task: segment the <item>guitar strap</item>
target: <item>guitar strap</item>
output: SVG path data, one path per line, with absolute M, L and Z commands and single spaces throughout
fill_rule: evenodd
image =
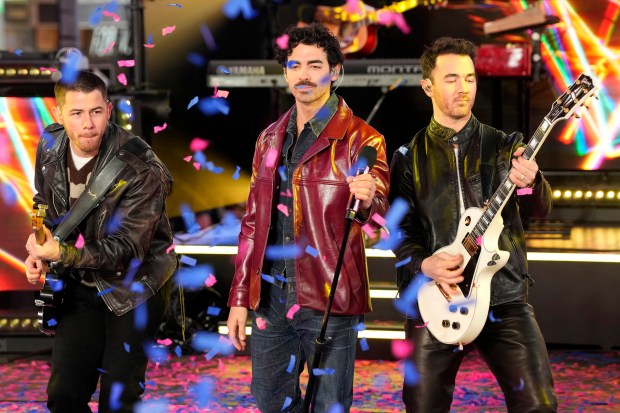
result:
M 101 201 L 109 188 L 124 171 L 128 165 L 126 162 L 119 158 L 119 153 L 121 156 L 124 150 L 133 154 L 137 154 L 147 149 L 148 145 L 139 137 L 134 137 L 125 143 L 119 150 L 111 161 L 107 163 L 78 198 L 54 232 L 54 238 L 61 243 L 79 224 Z
M 496 140 L 497 130 L 485 124 L 481 124 L 480 132 L 481 136 L 480 172 L 483 200 L 485 202 L 489 200 L 493 193 L 493 183 L 495 178 L 496 166 L 495 168 L 496 158 Z

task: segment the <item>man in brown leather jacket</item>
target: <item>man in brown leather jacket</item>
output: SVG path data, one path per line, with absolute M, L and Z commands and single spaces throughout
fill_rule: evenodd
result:
M 28 280 L 35 284 L 50 266 L 63 275 L 64 300 L 59 309 L 52 359 L 51 375 L 47 389 L 49 409 L 53 412 L 91 412 L 88 404 L 101 378 L 99 412 L 131 412 L 144 391 L 145 373 L 148 359 L 144 348 L 153 344 L 169 295 L 177 260 L 171 247 L 172 235 L 165 209 L 165 202 L 173 181 L 167 169 L 147 145 L 137 153 L 118 149 L 130 140 L 141 139 L 109 121 L 112 109 L 104 82 L 93 73 L 80 72 L 75 82 L 67 83 L 58 82 L 55 88 L 57 106 L 53 112 L 58 122 L 47 127 L 38 145 L 36 159 L 34 203 L 48 205 L 45 231 L 46 241 L 39 246 L 34 235 L 30 236 L 26 245 L 29 255 L 26 262 Z M 81 222 L 65 242 L 60 243 L 54 239 L 49 229 L 57 226 L 83 191 L 89 191 L 89 185 L 116 155 L 127 164 L 103 198 Z
M 302 403 L 298 379 L 306 362 L 311 365 L 330 286 L 344 234 L 346 210 L 352 195 L 361 203 L 350 233 L 326 335 L 329 339 L 324 349 L 320 367 L 328 373 L 317 378 L 313 411 L 324 412 L 337 402 L 348 412 L 352 402 L 354 364 L 357 333 L 354 328 L 371 309 L 364 243 L 361 227 L 375 213 L 383 215 L 388 208 L 387 197 L 389 178 L 383 136 L 353 114 L 344 101 L 331 91 L 332 83 L 338 79 L 344 59 L 337 39 L 320 24 L 312 24 L 307 27 L 288 29 L 289 43 L 287 49 L 276 49 L 277 60 L 284 67 L 284 75 L 296 102 L 294 106 L 260 134 L 256 143 L 247 211 L 242 221 L 235 273 L 228 302 L 231 308 L 228 322 L 229 336 L 238 351 L 246 347 L 245 326 L 249 310 L 254 310 L 251 339 L 252 371 L 251 389 L 261 412 L 299 411 Z M 377 150 L 377 161 L 370 173 L 357 174 L 350 172 L 365 145 Z
M 521 134 L 508 135 L 480 123 L 471 112 L 475 98 L 477 81 L 474 66 L 476 48 L 470 41 L 442 37 L 428 47 L 421 58 L 423 74 L 422 87 L 433 103 L 433 117 L 428 127 L 419 132 L 409 144 L 396 151 L 392 160 L 390 200 L 402 197 L 410 206 L 399 226 L 403 241 L 393 249 L 399 262 L 409 261 L 398 269 L 399 288 L 402 297 L 409 297 L 408 283 L 413 290 L 423 275 L 432 279 L 453 304 L 463 298 L 456 285 L 464 281 L 462 254 L 434 253 L 439 249 L 455 242 L 460 218 L 467 207 L 483 208 L 486 185 L 494 190 L 507 178 L 519 189 L 525 189 L 522 194 L 509 196 L 502 211 L 503 227 L 498 225 L 497 243 L 500 250 L 510 252 L 507 264 L 493 275 L 490 287 L 490 314 L 476 339 L 462 348 L 454 344 L 445 344 L 432 335 L 419 316 L 417 305 L 411 305 L 414 313 L 405 323 L 406 336 L 414 343 L 409 377 L 405 375 L 403 398 L 408 412 L 427 413 L 449 412 L 459 366 L 465 354 L 474 348 L 478 349 L 496 377 L 503 391 L 509 412 L 553 412 L 557 406 L 547 351 L 532 308 L 526 301 L 529 280 L 524 232 L 520 216 L 544 217 L 551 209 L 551 189 L 534 160 L 523 157 L 524 147 Z M 484 142 L 492 142 L 493 161 L 484 160 L 482 147 Z M 460 329 L 460 323 L 441 323 L 440 328 Z M 479 244 L 490 234 L 486 233 L 475 241 Z M 461 314 L 475 311 L 461 307 Z

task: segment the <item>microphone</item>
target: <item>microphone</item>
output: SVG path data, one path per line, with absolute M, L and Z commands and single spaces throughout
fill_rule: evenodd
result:
M 365 173 L 368 173 L 373 167 L 376 162 L 377 156 L 377 151 L 374 147 L 368 146 L 364 146 L 360 150 L 356 164 L 354 166 L 356 171 L 355 176 Z M 346 213 L 346 219 L 352 221 L 354 218 L 359 208 L 360 200 L 356 198 L 353 194 L 351 194 L 349 204 Z

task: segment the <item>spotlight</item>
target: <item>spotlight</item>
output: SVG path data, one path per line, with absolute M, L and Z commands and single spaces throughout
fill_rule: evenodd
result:
M 601 190 L 597 190 L 595 194 L 595 198 L 598 200 L 602 199 L 604 196 L 604 192 Z
M 574 197 L 577 199 L 581 199 L 583 196 L 583 192 L 581 190 L 577 190 L 576 192 L 575 190 Z
M 572 192 L 569 190 L 565 190 L 563 194 L 563 197 L 566 199 L 570 199 L 572 196 Z
M 553 197 L 556 199 L 560 198 L 562 194 L 563 193 L 559 190 L 554 190 L 553 193 Z

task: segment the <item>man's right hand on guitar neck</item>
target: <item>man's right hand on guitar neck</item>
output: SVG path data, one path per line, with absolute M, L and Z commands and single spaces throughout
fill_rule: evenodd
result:
M 427 276 L 437 282 L 447 296 L 452 296 L 460 293 L 456 288 L 456 285 L 464 280 L 462 274 L 464 269 L 459 266 L 463 263 L 463 258 L 460 254 L 455 256 L 443 252 L 430 256 L 423 260 L 421 267 L 421 271 Z

